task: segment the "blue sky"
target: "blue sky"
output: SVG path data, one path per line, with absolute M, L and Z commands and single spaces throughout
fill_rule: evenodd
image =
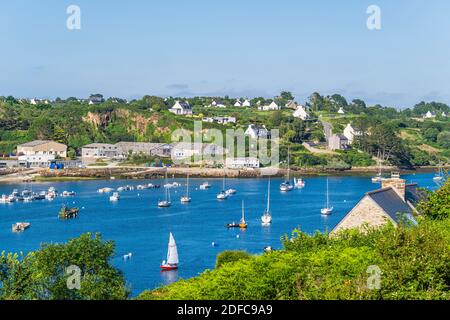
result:
M 118 1 L 98 0 L 16 0 L 0 3 L 0 95 L 49 98 L 75 96 L 84 97 L 96 91 L 111 96 L 134 98 L 147 94 L 166 95 L 187 95 L 274 96 L 282 90 L 291 90 L 302 103 L 313 90 L 323 94 L 340 93 L 349 99 L 361 98 L 369 102 L 399 107 L 406 107 L 422 100 L 434 100 L 450 103 L 450 2 L 443 0 L 426 1 L 416 0 L 403 1 L 327 0 L 310 1 L 290 0 L 143 0 Z M 366 29 L 366 9 L 371 3 L 381 7 L 382 29 L 377 32 Z M 69 31 L 66 27 L 66 9 L 71 3 L 81 7 L 81 30 Z

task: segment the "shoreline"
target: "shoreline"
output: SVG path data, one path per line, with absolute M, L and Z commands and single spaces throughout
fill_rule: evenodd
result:
M 52 169 L 35 169 L 19 171 L 9 175 L 0 175 L 0 184 L 7 184 L 29 182 L 55 182 L 114 179 L 123 180 L 152 179 L 160 179 L 164 177 L 167 168 L 149 167 L 139 167 L 104 167 L 76 169 L 50 170 Z M 172 178 L 183 178 L 188 175 L 193 178 L 220 178 L 224 176 L 231 178 L 264 178 L 269 176 L 276 177 L 284 177 L 287 173 L 287 169 L 276 169 L 276 173 L 267 174 L 266 169 L 231 169 L 209 168 L 192 168 L 168 167 L 167 174 Z M 290 173 L 292 177 L 308 177 L 334 175 L 339 176 L 365 175 L 369 176 L 379 172 L 379 167 L 356 167 L 346 170 L 342 170 L 313 168 L 291 169 Z M 419 167 L 412 169 L 402 169 L 395 167 L 390 167 L 384 166 L 381 171 L 386 175 L 393 171 L 398 171 L 402 174 L 425 173 L 435 172 L 438 168 L 437 166 Z M 445 166 L 444 169 L 449 170 L 450 166 Z

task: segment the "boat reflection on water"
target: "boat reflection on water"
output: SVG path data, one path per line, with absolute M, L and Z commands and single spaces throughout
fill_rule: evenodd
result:
M 163 285 L 168 285 L 175 282 L 179 279 L 178 271 L 177 269 L 175 270 L 171 270 L 163 272 L 160 272 L 161 276 L 161 281 Z

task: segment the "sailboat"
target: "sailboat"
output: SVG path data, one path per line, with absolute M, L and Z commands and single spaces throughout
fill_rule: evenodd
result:
M 379 166 L 379 170 L 378 174 L 374 177 L 372 177 L 371 181 L 374 183 L 379 183 L 383 180 L 382 175 L 381 163 L 380 158 L 380 151 L 378 151 L 378 157 L 377 155 Z
M 247 224 L 245 220 L 244 205 L 244 200 L 242 200 L 242 216 L 240 221 L 239 226 L 241 229 L 246 229 L 248 225 Z
M 170 233 L 169 238 L 168 248 L 167 257 L 167 261 L 162 261 L 162 263 L 160 267 L 163 271 L 167 271 L 174 270 L 178 269 L 179 260 L 177 248 L 175 240 L 172 233 Z
M 434 177 L 433 176 L 433 181 L 442 181 L 444 179 L 442 169 L 440 165 L 438 168 L 438 170 Z
M 158 202 L 158 207 L 170 207 L 171 205 L 170 196 L 170 192 L 169 187 L 165 187 L 165 200 L 161 201 Z M 167 170 L 165 175 L 166 181 L 166 186 L 167 184 Z
M 294 187 L 290 182 L 290 150 L 288 146 L 288 152 L 287 167 L 288 165 L 287 172 L 287 180 L 280 184 L 280 191 L 285 192 L 292 191 Z
M 266 209 L 261 217 L 262 224 L 263 226 L 267 226 L 271 224 L 272 221 L 272 217 L 270 211 L 270 179 L 269 177 L 268 186 L 267 201 L 267 205 Z
M 181 197 L 181 199 L 180 199 L 182 203 L 187 203 L 191 202 L 191 198 L 189 196 L 189 175 L 187 175 L 186 191 L 186 195 Z
M 333 207 L 330 207 L 329 198 L 329 181 L 327 176 L 327 184 L 326 201 L 326 207 L 321 209 L 321 214 L 324 215 L 330 215 L 332 213 L 333 209 Z
M 301 178 L 295 178 L 294 176 L 294 187 L 298 189 L 304 188 L 305 186 L 305 181 Z
M 223 182 L 222 191 L 218 194 L 216 198 L 219 200 L 226 200 L 228 198 L 229 194 L 226 193 L 225 188 L 225 174 L 224 172 Z

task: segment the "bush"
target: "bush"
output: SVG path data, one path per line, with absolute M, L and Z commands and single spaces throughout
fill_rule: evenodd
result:
M 251 255 L 244 251 L 224 251 L 217 256 L 216 263 L 216 268 L 221 268 L 224 264 L 234 262 L 241 260 L 250 259 Z

